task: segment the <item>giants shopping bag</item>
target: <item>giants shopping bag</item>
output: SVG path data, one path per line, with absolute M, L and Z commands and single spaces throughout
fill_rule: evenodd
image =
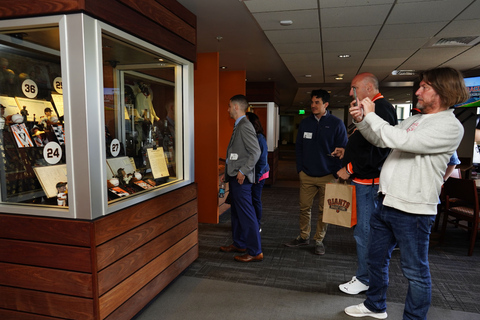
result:
M 325 190 L 323 218 L 322 222 L 347 227 L 352 227 L 357 224 L 356 199 L 355 186 L 343 183 L 327 183 Z

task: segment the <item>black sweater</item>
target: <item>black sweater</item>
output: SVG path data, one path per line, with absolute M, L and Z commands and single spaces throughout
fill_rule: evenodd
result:
M 353 180 L 358 179 L 374 179 L 379 177 L 381 168 L 386 158 L 390 152 L 390 148 L 379 148 L 374 146 L 367 141 L 357 129 L 349 138 L 345 151 L 343 161 L 343 165 L 349 169 L 353 170 L 351 177 Z M 374 101 L 375 105 L 375 113 L 383 119 L 392 125 L 396 125 L 398 123 L 395 108 L 385 98 L 380 98 Z

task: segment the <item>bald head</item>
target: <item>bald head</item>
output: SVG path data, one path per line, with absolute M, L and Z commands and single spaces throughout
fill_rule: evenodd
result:
M 357 95 L 359 100 L 361 100 L 367 97 L 373 99 L 379 92 L 379 83 L 377 77 L 371 73 L 361 73 L 354 77 L 352 81 L 351 86 L 350 95 L 353 96 L 353 88 L 356 88 Z

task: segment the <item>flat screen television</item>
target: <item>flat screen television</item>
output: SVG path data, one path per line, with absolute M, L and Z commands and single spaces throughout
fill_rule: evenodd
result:
M 469 99 L 465 102 L 457 105 L 454 107 L 480 107 L 480 76 L 476 76 L 478 77 L 468 77 L 464 78 L 465 84 L 470 93 L 470 99 Z

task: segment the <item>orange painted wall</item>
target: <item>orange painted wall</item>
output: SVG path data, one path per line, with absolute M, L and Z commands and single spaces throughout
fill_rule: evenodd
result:
M 197 59 L 194 72 L 194 103 L 195 147 L 195 181 L 198 186 L 198 220 L 202 223 L 218 223 L 218 199 L 217 195 L 218 189 L 218 154 L 219 128 L 218 130 L 219 116 L 219 53 L 203 53 L 197 54 Z
M 246 95 L 246 84 L 245 80 L 246 76 L 246 71 L 243 70 L 239 71 L 220 71 L 220 84 L 219 107 L 219 158 L 225 158 L 226 156 L 227 149 L 233 129 L 235 121 L 231 118 L 228 112 L 229 101 L 232 96 L 239 94 Z

